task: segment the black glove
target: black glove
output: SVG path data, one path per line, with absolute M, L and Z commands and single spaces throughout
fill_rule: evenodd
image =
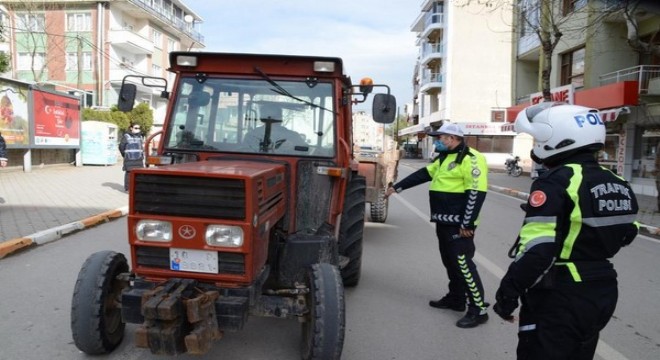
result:
M 496 294 L 496 302 L 492 309 L 503 319 L 509 321 L 513 320 L 512 312 L 518 307 L 518 297 L 509 297 L 502 295 L 501 291 L 498 290 Z

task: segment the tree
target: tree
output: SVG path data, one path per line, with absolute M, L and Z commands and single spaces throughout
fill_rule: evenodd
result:
M 6 72 L 10 70 L 11 62 L 11 60 L 10 55 L 5 52 L 0 52 L 0 74 Z M 6 38 L 4 37 L 5 31 L 4 27 L 1 23 L 0 26 L 0 42 L 4 42 Z
M 395 141 L 399 140 L 398 134 L 398 130 L 404 129 L 405 128 L 409 126 L 408 119 L 406 115 L 399 115 L 395 122 L 387 127 L 385 129 L 385 134 L 392 137 Z
M 115 105 L 110 111 L 105 110 L 94 110 L 90 108 L 84 108 L 82 111 L 82 121 L 92 120 L 106 122 L 114 124 L 118 126 L 118 128 L 125 131 L 129 126 L 132 121 L 140 125 L 144 133 L 148 134 L 153 126 L 153 112 L 149 106 L 145 103 L 140 103 L 130 112 L 126 113 L 118 110 Z
M 660 57 L 660 27 L 651 35 L 649 41 L 643 41 L 639 35 L 639 18 L 653 10 L 656 14 L 660 14 L 660 6 L 656 3 L 650 0 L 643 1 L 625 0 L 619 2 L 618 7 L 614 6 L 613 11 L 618 11 L 622 13 L 626 21 L 627 31 L 627 40 L 629 45 L 632 49 L 640 54 Z M 653 40 L 658 40 L 655 44 Z
M 599 6 L 589 6 L 589 0 L 567 2 L 552 0 L 463 0 L 462 7 L 475 3 L 483 6 L 484 11 L 492 11 L 501 7 L 511 7 L 515 17 L 512 27 L 515 32 L 521 38 L 529 34 L 533 34 L 538 38 L 541 52 L 540 60 L 541 66 L 541 90 L 546 101 L 551 100 L 550 85 L 550 80 L 552 72 L 552 59 L 557 46 L 563 38 L 581 35 L 588 31 L 596 31 L 606 18 L 622 13 L 626 21 L 628 30 L 627 37 L 629 45 L 636 51 L 640 53 L 660 55 L 659 46 L 652 43 L 642 41 L 639 36 L 639 18 L 650 9 L 657 8 L 656 0 L 599 0 Z M 658 30 L 651 39 L 658 35 Z

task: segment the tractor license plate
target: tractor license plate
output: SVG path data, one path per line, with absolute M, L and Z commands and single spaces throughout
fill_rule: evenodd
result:
M 218 256 L 217 252 L 176 248 L 170 248 L 170 269 L 176 271 L 180 271 L 206 273 L 218 273 Z

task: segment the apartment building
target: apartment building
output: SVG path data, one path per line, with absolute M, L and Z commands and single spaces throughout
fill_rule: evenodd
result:
M 413 76 L 413 92 L 412 126 L 399 130 L 398 134 L 418 143 L 423 158 L 431 156 L 432 142 L 425 134 L 429 129 L 438 127 L 445 121 L 457 123 L 463 128 L 468 144 L 485 153 L 489 163 L 504 163 L 504 159 L 513 150 L 514 133 L 501 131 L 501 125 L 505 120 L 505 109 L 512 104 L 512 47 L 513 37 L 512 24 L 513 18 L 511 9 L 506 7 L 488 8 L 476 2 L 461 2 L 438 0 L 424 0 L 421 5 L 420 13 L 411 26 L 411 31 L 417 34 L 416 42 L 419 52 Z
M 0 44 L 0 49 L 6 49 L 12 56 L 11 70 L 7 77 L 22 81 L 37 83 L 41 86 L 82 96 L 83 107 L 108 107 L 116 104 L 122 79 L 127 75 L 146 75 L 167 78 L 168 52 L 204 48 L 204 39 L 199 30 L 202 19 L 181 0 L 109 0 L 105 1 L 63 0 L 28 1 L 22 0 L 4 0 L 0 18 L 4 27 L 4 36 Z M 139 85 L 137 98 L 154 108 L 155 127 L 162 124 L 166 106 L 165 101 L 159 97 L 161 91 Z
M 655 179 L 658 172 L 656 159 L 660 150 L 660 56 L 636 52 L 628 43 L 628 27 L 622 10 L 612 6 L 622 3 L 602 0 L 551 1 L 546 9 L 553 12 L 551 17 L 543 13 L 544 6 L 540 6 L 545 0 L 519 0 L 516 17 L 517 27 L 514 56 L 513 88 L 516 104 L 507 109 L 507 120 L 513 122 L 520 109 L 539 101 L 541 88 L 540 77 L 544 60 L 538 35 L 531 30 L 541 22 L 553 19 L 562 35 L 551 57 L 550 87 L 553 99 L 599 109 L 607 129 L 605 149 L 600 155 L 601 162 L 630 181 L 636 193 L 653 196 L 657 194 Z M 641 40 L 649 44 L 659 46 L 660 6 L 653 1 L 645 1 L 637 11 L 635 17 L 638 22 L 638 34 Z M 521 155 L 528 165 L 531 138 L 524 136 L 514 143 L 513 152 Z
M 380 150 L 384 150 L 389 143 L 388 139 L 391 137 L 385 135 L 384 129 L 384 125 L 376 123 L 371 115 L 364 111 L 356 111 L 353 115 L 353 140 L 354 146 L 368 146 Z

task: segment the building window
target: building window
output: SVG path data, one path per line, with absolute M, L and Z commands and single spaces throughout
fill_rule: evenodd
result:
M 536 1 L 532 1 L 528 0 L 520 3 L 520 17 L 519 22 L 520 34 L 520 38 L 528 35 L 534 34 L 535 30 L 539 27 L 540 21 L 540 4 Z
M 584 87 L 584 78 L 585 56 L 585 48 L 581 48 L 574 51 L 566 53 L 561 55 L 561 85 L 566 85 L 573 84 L 576 89 Z
M 173 51 L 177 51 L 178 49 L 178 44 L 175 39 L 168 38 L 168 46 L 167 50 L 171 52 Z
M 152 37 L 153 43 L 156 47 L 161 48 L 162 46 L 162 33 L 154 29 L 152 29 Z
M 158 65 L 154 64 L 152 64 L 152 75 L 157 76 L 162 76 L 162 67 Z
M 586 5 L 587 1 L 588 0 L 562 0 L 562 15 L 565 16 L 575 11 L 580 9 Z
M 16 14 L 16 31 L 23 32 L 45 32 L 45 14 L 24 13 L 22 14 Z
M 91 13 L 69 13 L 66 18 L 67 22 L 66 27 L 68 32 L 84 32 L 91 31 L 92 27 Z
M 654 179 L 655 177 L 656 166 L 660 165 L 660 160 L 657 160 L 660 150 L 660 127 L 637 127 L 637 129 L 634 143 L 633 158 L 633 169 L 632 176 L 641 178 Z
M 74 71 L 83 70 L 88 71 L 92 70 L 92 52 L 84 52 L 81 54 L 82 58 L 82 67 L 83 68 L 79 69 L 78 64 L 78 52 L 67 52 L 66 59 L 66 71 Z
M 19 52 L 17 62 L 17 70 L 28 70 L 37 69 L 35 70 L 43 69 L 45 65 L 45 53 L 41 52 L 35 53 L 34 56 L 28 52 Z

